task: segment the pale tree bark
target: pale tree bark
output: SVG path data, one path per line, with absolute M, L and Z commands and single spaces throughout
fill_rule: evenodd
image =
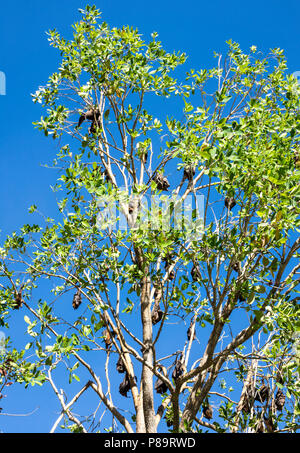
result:
M 139 392 L 138 402 L 138 406 L 136 409 L 136 432 L 139 433 L 144 433 L 146 432 L 145 421 L 143 405 L 143 386 L 141 383 L 140 394 Z
M 141 316 L 143 328 L 143 342 L 144 346 L 143 351 L 143 358 L 145 362 L 153 367 L 152 331 L 150 291 L 150 281 L 146 271 L 142 282 L 141 303 Z M 147 433 L 156 433 L 156 423 L 153 396 L 153 372 L 143 363 L 142 376 L 142 384 L 143 404 L 145 424 L 145 429 Z

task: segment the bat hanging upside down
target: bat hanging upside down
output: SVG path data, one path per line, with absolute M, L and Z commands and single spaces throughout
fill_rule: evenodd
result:
M 91 127 L 89 129 L 89 133 L 93 133 L 96 132 L 96 127 L 99 127 L 100 123 L 99 124 L 100 116 L 100 112 L 98 108 L 94 108 L 96 109 L 90 109 L 87 111 L 81 114 L 77 126 L 77 128 L 79 128 L 85 120 L 92 121 Z

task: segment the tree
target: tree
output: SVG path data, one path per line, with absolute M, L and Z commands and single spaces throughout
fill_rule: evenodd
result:
M 186 59 L 184 53 L 166 53 L 154 32 L 148 45 L 131 27 L 109 28 L 96 8 L 88 6 L 75 26 L 72 40 L 66 40 L 55 30 L 49 32 L 49 43 L 61 53 L 61 66 L 32 97 L 48 111 L 36 124 L 39 130 L 59 141 L 60 149 L 54 162 L 61 175 L 54 189 L 60 196 L 58 220 L 45 218 L 44 224 L 27 225 L 7 238 L 1 249 L 1 325 L 7 328 L 16 311 L 22 309 L 30 340 L 23 349 L 17 350 L 10 339 L 0 365 L 2 386 L 8 381 L 51 386 L 61 405 L 61 414 L 52 427 L 53 432 L 62 422 L 64 427 L 76 432 L 113 430 L 152 433 L 169 429 L 175 432 L 246 432 L 297 431 L 299 411 L 299 259 L 299 88 L 295 79 L 288 74 L 283 52 L 277 48 L 264 58 L 253 45 L 246 55 L 235 42 L 228 42 L 227 56 L 217 55 L 217 67 L 210 70 L 190 71 L 180 83 L 173 76 Z M 93 391 L 102 411 L 77 416 L 74 408 L 83 395 Z M 176 115 L 158 119 L 156 113 L 166 108 L 171 97 Z M 69 380 L 62 393 L 57 386 L 67 375 Z M 111 413 L 113 422 L 109 422 L 101 413 Z

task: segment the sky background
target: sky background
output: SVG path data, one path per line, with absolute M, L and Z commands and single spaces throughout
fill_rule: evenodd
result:
M 59 53 L 49 46 L 45 31 L 55 28 L 63 35 L 69 38 L 72 32 L 71 25 L 80 18 L 77 8 L 84 8 L 87 3 L 96 5 L 102 12 L 102 18 L 111 26 L 121 26 L 127 24 L 139 29 L 145 40 L 149 40 L 151 32 L 156 31 L 165 49 L 169 51 L 184 51 L 189 56 L 185 66 L 186 72 L 191 68 L 199 69 L 212 67 L 215 63 L 213 52 L 225 52 L 227 39 L 237 41 L 246 53 L 252 45 L 265 52 L 276 47 L 284 49 L 290 73 L 300 71 L 300 42 L 299 35 L 300 5 L 299 0 L 254 0 L 250 2 L 214 0 L 207 2 L 186 0 L 185 2 L 156 0 L 150 2 L 110 0 L 97 1 L 53 0 L 49 3 L 31 0 L 0 3 L 0 70 L 6 75 L 6 95 L 0 97 L 0 244 L 6 235 L 33 220 L 28 214 L 28 207 L 35 203 L 45 215 L 55 217 L 56 211 L 55 195 L 50 191 L 50 185 L 54 185 L 57 177 L 56 171 L 45 168 L 43 164 L 51 162 L 58 149 L 58 144 L 50 138 L 46 138 L 31 124 L 41 116 L 40 107 L 32 102 L 30 94 L 47 82 L 49 75 L 56 71 L 59 61 Z M 55 417 L 50 422 L 46 410 L 57 411 L 57 405 L 50 402 L 43 390 L 36 388 L 26 392 L 19 386 L 13 386 L 6 393 L 3 412 L 18 414 L 32 412 L 39 404 L 40 408 L 30 417 L 0 416 L 0 430 L 4 432 L 48 432 Z

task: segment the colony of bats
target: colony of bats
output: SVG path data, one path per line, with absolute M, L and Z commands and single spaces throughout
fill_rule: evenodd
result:
M 249 414 L 254 401 L 263 403 L 270 398 L 270 389 L 264 382 L 260 388 L 255 390 L 254 395 L 251 394 L 250 386 L 248 387 L 244 396 L 242 411 Z M 80 115 L 77 126 L 78 129 L 86 120 L 92 123 L 89 129 L 89 133 L 95 133 L 100 124 L 100 112 L 98 108 L 91 108 Z M 123 360 L 120 354 L 116 366 L 117 373 L 125 373 L 124 378 L 119 387 L 119 391 L 121 395 L 127 397 L 127 394 L 130 390 L 130 380 Z M 169 181 L 162 174 L 158 173 L 153 178 L 159 191 L 167 191 L 170 186 Z M 175 383 L 184 372 L 184 366 L 182 362 L 182 355 L 175 362 L 172 377 Z M 275 406 L 278 411 L 282 411 L 285 403 L 285 396 L 282 390 L 278 388 L 274 401 Z M 154 325 L 160 322 L 164 313 L 157 304 L 152 313 L 152 324 Z M 183 178 L 192 181 L 195 175 L 195 167 L 191 165 L 185 165 L 183 173 Z M 159 395 L 168 392 L 168 387 L 162 380 L 158 378 L 154 386 L 155 390 Z M 273 423 L 272 414 L 268 416 L 264 414 L 263 420 L 268 432 L 274 432 L 275 428 Z M 211 420 L 213 416 L 213 411 L 212 406 L 207 403 L 202 406 L 202 411 L 203 415 L 206 419 Z M 72 305 L 75 310 L 82 304 L 82 296 L 79 288 L 73 297 Z M 201 278 L 200 269 L 196 261 L 191 270 L 191 274 L 193 281 L 197 281 Z M 15 308 L 21 308 L 23 303 L 22 286 L 15 296 Z M 224 203 L 226 208 L 231 211 L 237 203 L 234 197 L 226 197 Z M 112 334 L 107 327 L 104 332 L 104 341 L 107 348 L 111 346 L 112 342 Z M 173 256 L 169 256 L 164 259 L 165 263 L 165 269 L 167 272 L 172 262 Z M 232 269 L 236 272 L 241 273 L 241 263 L 237 261 L 232 264 Z M 300 164 L 299 152 L 295 150 L 294 157 L 294 163 L 296 167 Z M 187 337 L 190 341 L 194 323 L 193 318 L 187 332 Z M 237 295 L 238 301 L 245 301 L 246 298 L 240 290 Z M 260 420 L 257 426 L 257 432 L 264 432 L 262 424 L 262 420 Z M 141 155 L 141 159 L 145 163 L 148 157 L 148 152 L 146 151 Z M 131 215 L 134 210 L 134 204 L 130 201 L 128 210 Z M 173 270 L 169 272 L 168 280 L 172 280 L 176 277 Z M 110 181 L 110 177 L 106 169 L 103 173 L 107 182 Z M 173 420 L 167 419 L 167 426 L 173 426 Z M 282 384 L 281 374 L 276 380 Z M 109 265 L 104 270 L 105 275 L 109 269 Z M 194 330 L 193 341 L 196 337 L 196 331 Z
M 261 412 L 258 413 L 258 419 L 256 427 L 256 432 L 265 432 L 264 426 L 268 432 L 274 432 L 276 428 L 273 419 L 272 411 L 273 404 L 271 400 L 271 393 L 268 383 L 266 385 L 264 381 L 261 386 L 257 389 L 252 390 L 252 385 L 249 383 L 244 394 L 242 405 L 242 411 L 246 414 L 250 414 L 255 402 L 255 401 L 261 404 L 267 403 L 265 409 L 269 408 L 269 414 L 264 413 L 262 420 L 261 416 Z M 281 411 L 284 406 L 286 397 L 282 390 L 278 389 L 274 399 L 274 405 L 276 410 Z

